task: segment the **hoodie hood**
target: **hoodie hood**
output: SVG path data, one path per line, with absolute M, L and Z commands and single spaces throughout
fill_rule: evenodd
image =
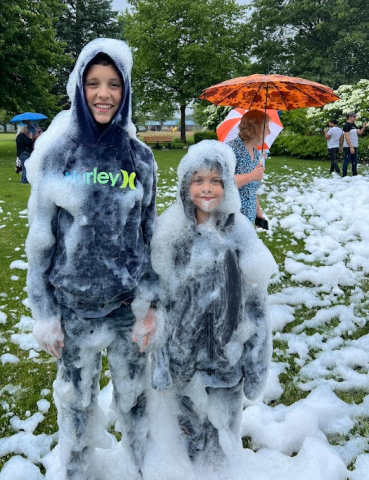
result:
M 122 140 L 122 136 L 126 136 L 134 127 L 131 121 L 131 82 L 132 54 L 125 42 L 119 40 L 99 38 L 89 43 L 81 52 L 67 84 L 67 92 L 72 104 L 71 109 L 71 117 L 72 127 L 69 132 L 71 137 L 79 143 L 86 145 L 94 145 L 102 143 L 113 145 L 119 144 Z M 89 64 L 99 53 L 104 53 L 110 57 L 121 77 L 122 81 L 122 100 L 117 112 L 113 118 L 102 132 L 97 123 L 94 119 L 86 101 L 83 86 L 86 68 Z
M 192 177 L 197 171 L 217 169 L 221 177 L 224 191 L 223 200 L 216 209 L 217 221 L 224 225 L 230 215 L 240 211 L 240 200 L 238 191 L 235 184 L 234 175 L 236 159 L 232 149 L 223 143 L 215 140 L 205 140 L 190 147 L 188 153 L 184 156 L 179 165 L 177 172 L 178 176 L 177 201 L 182 208 L 186 216 L 194 223 L 196 223 L 195 208 L 189 194 L 190 182 Z

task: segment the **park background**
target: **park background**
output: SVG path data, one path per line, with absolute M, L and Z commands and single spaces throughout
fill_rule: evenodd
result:
M 107 0 L 26 2 L 18 0 L 0 3 L 0 122 L 5 126 L 12 116 L 27 110 L 45 113 L 50 119 L 69 104 L 64 92 L 67 78 L 82 47 L 95 37 L 123 38 L 132 46 L 135 62 L 132 79 L 134 120 L 138 127 L 148 120 L 172 120 L 179 111 L 181 125 L 190 106 L 196 120 L 208 132 L 198 132 L 210 138 L 227 111 L 196 100 L 202 89 L 231 77 L 265 72 L 299 76 L 330 85 L 342 99 L 321 109 L 302 109 L 281 114 L 285 129 L 273 146 L 260 196 L 262 206 L 271 223 L 270 232 L 258 232 L 277 260 L 279 270 L 270 287 L 274 345 L 273 363 L 267 392 L 259 401 L 245 409 L 243 428 L 244 449 L 255 453 L 266 470 L 256 478 L 334 480 L 363 480 L 369 469 L 369 346 L 367 320 L 369 309 L 369 234 L 367 224 L 369 213 L 369 170 L 367 162 L 368 137 L 361 138 L 359 176 L 343 178 L 330 174 L 323 129 L 331 116 L 343 123 L 346 111 L 357 110 L 359 127 L 368 116 L 369 11 L 363 1 L 331 0 L 256 0 L 247 5 L 228 0 L 147 0 L 130 2 L 130 10 L 115 13 Z M 45 471 L 40 459 L 57 443 L 56 413 L 51 394 L 56 362 L 38 349 L 31 335 L 32 319 L 27 304 L 25 282 L 27 263 L 24 246 L 27 230 L 27 204 L 30 186 L 20 184 L 15 171 L 15 134 L 0 133 L 0 480 L 16 480 L 15 465 L 28 473 L 23 478 L 40 480 Z M 160 213 L 175 200 L 176 166 L 195 138 L 183 127 L 180 133 L 173 134 L 172 149 L 154 150 L 159 176 L 157 209 Z M 109 387 L 109 370 L 104 361 L 101 388 Z M 108 430 L 119 437 L 111 423 Z
M 186 112 L 192 114 L 196 123 L 215 131 L 215 125 L 207 122 L 213 112 L 208 111 L 208 102 L 199 102 L 198 97 L 204 88 L 230 78 L 257 73 L 274 73 L 296 76 L 323 83 L 335 89 L 343 99 L 313 113 L 306 110 L 283 112 L 282 119 L 285 129 L 278 152 L 308 158 L 323 158 L 325 144 L 322 132 L 330 117 L 336 117 L 342 125 L 347 111 L 356 110 L 358 127 L 369 117 L 369 82 L 366 78 L 369 70 L 369 13 L 364 0 L 249 0 L 132 0 L 125 10 L 115 11 L 110 0 L 45 0 L 41 2 L 29 2 L 25 0 L 6 2 L 2 0 L 0 4 L 0 66 L 0 124 L 4 128 L 13 115 L 26 111 L 35 111 L 48 115 L 50 120 L 61 110 L 69 107 L 65 83 L 84 44 L 97 37 L 122 38 L 132 47 L 134 59 L 132 78 L 133 106 L 133 121 L 138 126 L 144 126 L 147 120 L 162 122 L 179 116 L 180 140 L 186 142 Z M 366 139 L 359 154 L 365 158 Z M 113 3 L 118 8 L 126 4 L 117 0 Z

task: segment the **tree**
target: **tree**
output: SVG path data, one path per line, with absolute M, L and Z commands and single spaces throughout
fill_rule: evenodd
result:
M 356 82 L 367 75 L 369 64 L 369 13 L 364 0 L 310 0 L 254 0 L 250 8 L 252 8 L 248 25 L 253 39 L 252 55 L 256 58 L 254 69 L 263 72 L 271 72 L 299 76 L 327 84 L 336 89 L 342 83 Z
M 194 114 L 194 120 L 196 124 L 203 126 L 204 122 L 206 122 L 208 117 L 206 110 L 209 106 L 209 102 L 202 100 L 201 101 L 196 103 L 193 108 Z
M 10 117 L 8 116 L 7 112 L 3 109 L 1 110 L 0 111 L 0 124 L 3 128 L 5 133 L 7 130 L 7 122 L 8 122 Z
M 25 0 L 14 0 L 10 2 L 0 0 L 0 63 L 1 67 L 0 84 L 0 109 L 4 109 L 10 115 L 30 110 L 37 111 L 50 115 L 56 107 L 56 99 L 50 92 L 52 86 L 56 78 L 52 75 L 63 61 L 63 46 L 55 40 L 54 23 L 62 11 L 58 0 L 47 0 L 32 2 Z
M 124 26 L 124 37 L 133 48 L 134 56 L 133 79 L 140 98 L 144 99 L 146 110 L 156 110 L 170 106 L 181 109 L 181 140 L 186 142 L 185 123 L 185 109 L 193 100 L 197 99 L 204 88 L 234 76 L 247 61 L 247 50 L 248 40 L 245 34 L 245 24 L 241 21 L 244 19 L 245 7 L 238 5 L 235 0 L 156 0 L 132 0 L 133 9 L 120 16 L 120 21 Z
M 66 44 L 65 51 L 72 59 L 76 60 L 81 51 L 86 44 L 96 38 L 102 37 L 107 38 L 116 38 L 120 33 L 120 27 L 116 18 L 117 12 L 112 10 L 112 0 L 60 0 L 65 7 L 64 12 L 57 24 L 57 32 L 58 38 Z
M 110 38 L 116 38 L 120 36 L 121 30 L 116 18 L 117 12 L 112 10 L 112 0 L 60 0 L 64 7 L 64 10 L 56 26 L 57 32 L 57 38 L 65 44 L 64 52 L 66 53 L 68 60 L 62 65 L 58 75 L 58 82 L 54 91 L 62 96 L 62 105 L 66 106 L 69 100 L 66 96 L 66 84 L 74 63 L 85 45 L 92 40 L 99 37 Z

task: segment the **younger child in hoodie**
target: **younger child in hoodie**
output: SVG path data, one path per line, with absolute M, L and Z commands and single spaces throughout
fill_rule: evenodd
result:
M 164 332 L 161 339 L 156 334 L 154 349 L 153 387 L 164 391 L 171 383 L 178 406 L 178 420 L 189 457 L 194 460 L 201 456 L 208 463 L 216 463 L 222 458 L 230 459 L 242 447 L 240 427 L 244 393 L 249 400 L 260 396 L 266 382 L 271 355 L 271 335 L 268 316 L 267 285 L 276 265 L 271 253 L 258 238 L 253 225 L 240 211 L 240 197 L 234 181 L 235 157 L 230 147 L 212 139 L 192 146 L 178 166 L 177 201 L 160 216 L 152 241 L 152 265 L 160 280 L 160 298 L 156 313 L 159 331 Z M 140 322 L 135 326 L 139 340 L 145 339 L 145 328 L 140 338 Z
M 155 163 L 150 149 L 137 140 L 131 120 L 130 74 L 132 65 L 131 52 L 123 41 L 97 38 L 82 50 L 68 84 L 68 92 L 72 102 L 71 109 L 58 115 L 49 128 L 38 141 L 27 170 L 32 189 L 29 205 L 30 228 L 26 246 L 29 264 L 27 284 L 30 304 L 35 321 L 34 334 L 42 349 L 58 358 L 58 371 L 54 386 L 54 397 L 58 412 L 60 465 L 56 472 L 47 472 L 46 478 L 69 480 L 102 480 L 94 462 L 95 447 L 109 448 L 111 439 L 102 432 L 105 425 L 98 407 L 99 381 L 101 369 L 101 350 L 106 349 L 113 386 L 113 403 L 118 420 L 116 428 L 120 431 L 135 463 L 139 478 L 148 429 L 145 413 L 145 356 L 131 340 L 134 320 L 131 304 L 141 283 L 156 281 L 151 267 L 149 246 L 156 217 L 155 202 Z

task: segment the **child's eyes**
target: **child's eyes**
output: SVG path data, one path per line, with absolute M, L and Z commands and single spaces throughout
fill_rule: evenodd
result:
M 216 184 L 220 184 L 221 182 L 221 180 L 219 179 L 214 179 L 213 178 L 212 183 Z
M 85 86 L 92 88 L 96 88 L 99 84 L 99 83 L 95 81 L 85 82 Z M 109 87 L 112 88 L 116 89 L 121 87 L 120 83 L 116 82 L 113 82 L 108 84 Z

